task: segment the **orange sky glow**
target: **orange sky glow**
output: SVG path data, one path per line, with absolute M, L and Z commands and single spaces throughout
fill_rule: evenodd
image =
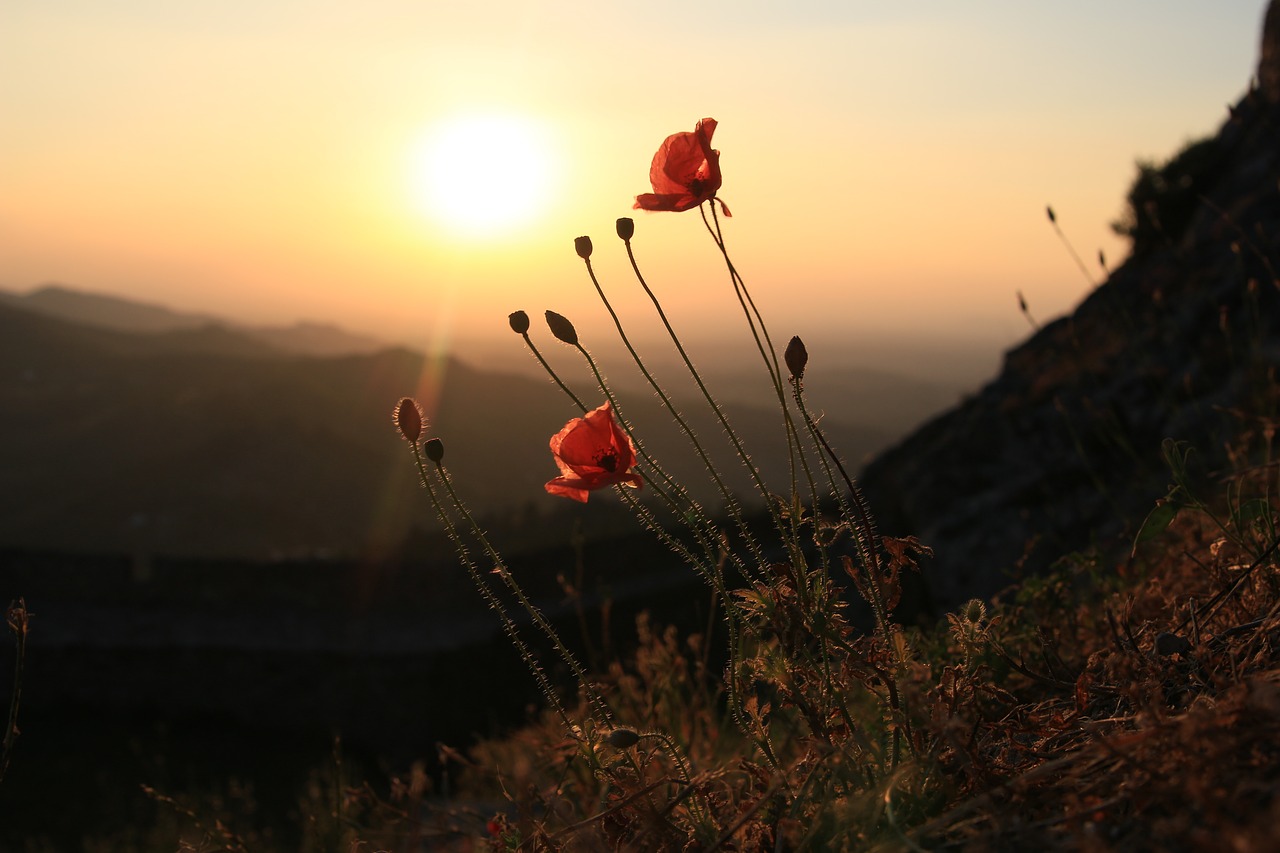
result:
M 1110 232 L 1138 158 L 1166 158 L 1188 140 L 1215 131 L 1253 73 L 1263 1 L 1040 4 L 925 0 L 895 4 L 720 2 L 450 4 L 379 0 L 361 4 L 263 0 L 200 4 L 54 0 L 9 5 L 0 15 L 0 287 L 18 292 L 51 281 L 254 322 L 326 321 L 424 349 L 466 348 L 505 335 L 508 311 L 555 308 L 589 329 L 605 320 L 572 248 L 575 235 L 593 235 L 601 278 L 625 306 L 639 297 L 612 229 L 616 216 L 636 215 L 636 249 L 655 288 L 691 337 L 713 337 L 730 309 L 728 283 L 697 213 L 645 214 L 630 210 L 661 139 L 712 115 L 732 219 L 725 222 L 727 242 L 778 336 L 847 337 L 905 332 L 990 341 L 994 353 L 1028 332 L 1014 295 L 1020 290 L 1041 320 L 1069 310 L 1090 288 L 1043 215 L 1047 203 L 1098 279 L 1097 250 L 1118 263 L 1125 244 Z M 509 134 L 499 122 L 475 152 L 431 148 L 462 117 L 480 113 L 520 125 Z M 496 216 L 517 190 L 508 155 L 538 173 L 526 211 Z

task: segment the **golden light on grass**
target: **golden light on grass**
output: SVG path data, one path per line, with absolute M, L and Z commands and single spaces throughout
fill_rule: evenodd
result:
M 456 236 L 485 240 L 503 236 L 526 226 L 547 206 L 559 169 L 548 128 L 531 118 L 512 113 L 470 113 L 447 117 L 428 130 L 412 152 L 411 191 L 417 208 L 434 223 Z

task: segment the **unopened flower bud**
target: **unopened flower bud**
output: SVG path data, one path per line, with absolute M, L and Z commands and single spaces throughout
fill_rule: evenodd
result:
M 574 346 L 578 346 L 578 336 L 572 323 L 565 317 L 548 309 L 545 313 L 547 325 L 554 336 L 561 341 Z
M 609 745 L 619 749 L 626 749 L 637 744 L 640 738 L 635 731 L 623 728 L 619 728 L 612 731 L 605 739 Z
M 793 336 L 784 352 L 784 360 L 796 381 L 802 379 L 808 360 L 807 351 L 801 339 L 797 336 Z
M 404 438 L 411 443 L 416 444 L 421 437 L 423 429 L 423 414 L 417 403 L 411 398 L 405 397 L 398 402 L 393 412 L 393 421 Z
M 627 217 L 621 217 L 616 222 L 616 228 L 619 238 L 625 241 L 629 241 L 634 234 L 635 226 L 634 219 Z
M 527 313 L 522 310 L 518 310 L 509 315 L 509 324 L 512 330 L 517 334 L 524 335 L 530 327 L 530 321 Z
M 424 446 L 425 455 L 434 463 L 439 463 L 443 459 L 444 449 L 442 441 L 438 438 L 432 438 L 427 441 Z
M 986 620 L 987 610 L 985 604 L 979 599 L 972 599 L 960 609 L 961 617 L 966 621 L 972 623 L 981 623 Z
M 592 242 L 589 236 L 580 236 L 575 239 L 574 243 L 576 252 L 583 260 L 589 260 L 593 250 Z

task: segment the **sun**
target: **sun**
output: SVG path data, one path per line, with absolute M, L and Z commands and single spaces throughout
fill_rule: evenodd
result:
M 453 116 L 433 126 L 416 146 L 413 153 L 411 190 L 416 206 L 435 223 L 455 234 L 483 238 L 506 234 L 530 223 L 549 203 L 556 165 L 546 128 L 533 119 L 514 114 L 479 113 Z

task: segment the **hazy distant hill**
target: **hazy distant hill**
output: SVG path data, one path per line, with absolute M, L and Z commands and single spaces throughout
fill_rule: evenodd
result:
M 90 293 L 50 283 L 22 295 L 0 291 L 0 301 L 23 309 L 89 326 L 126 332 L 160 333 L 219 326 L 287 352 L 309 355 L 332 356 L 373 353 L 388 348 L 388 343 L 370 337 L 352 334 L 332 325 L 305 322 L 286 327 L 261 327 L 240 325 L 211 315 L 177 312 L 165 307 L 109 295 Z
M 257 557 L 323 551 L 360 555 L 396 547 L 414 524 L 426 528 L 434 523 L 388 415 L 399 396 L 414 395 L 427 407 L 431 434 L 442 436 L 459 489 L 477 512 L 526 512 L 534 528 L 540 515 L 578 511 L 543 494 L 541 485 L 555 473 L 546 442 L 575 411 L 548 382 L 479 371 L 454 359 L 431 360 L 402 348 L 335 359 L 292 355 L 227 327 L 206 325 L 144 334 L 115 331 L 67 322 L 9 304 L 0 304 L 0 466 L 0 545 Z M 706 474 L 650 394 L 624 394 L 623 402 L 649 447 L 709 501 Z M 777 413 L 768 407 L 728 406 L 729 415 L 772 483 L 786 478 Z M 857 461 L 892 439 L 892 434 L 829 422 L 826 428 L 850 459 Z M 687 414 L 710 447 L 726 446 L 715 423 L 691 410 Z M 735 460 L 721 466 L 727 481 L 746 492 L 746 474 Z

